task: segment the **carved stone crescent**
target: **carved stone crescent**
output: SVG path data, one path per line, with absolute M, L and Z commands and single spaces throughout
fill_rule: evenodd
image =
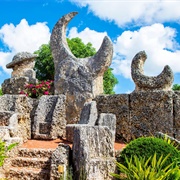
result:
M 163 71 L 157 76 L 153 76 L 151 77 L 144 75 L 144 71 L 143 68 L 145 61 L 147 58 L 145 51 L 141 51 L 135 55 L 132 61 L 131 68 L 131 74 L 136 86 L 135 91 L 139 91 L 158 90 L 171 90 L 171 88 L 174 78 L 173 73 L 171 69 L 168 65 L 164 67 Z
M 71 52 L 68 46 L 66 39 L 66 27 L 69 22 L 78 12 L 73 12 L 64 16 L 58 21 L 54 27 L 51 35 L 50 44 L 53 56 L 55 68 L 54 87 L 55 85 L 55 94 L 65 94 L 67 99 L 67 115 L 68 123 L 76 123 L 77 119 L 79 118 L 80 112 L 84 104 L 84 103 L 98 95 L 103 93 L 103 75 L 110 65 L 112 60 L 113 50 L 112 42 L 106 35 L 101 46 L 97 53 L 94 56 L 86 58 L 76 58 Z

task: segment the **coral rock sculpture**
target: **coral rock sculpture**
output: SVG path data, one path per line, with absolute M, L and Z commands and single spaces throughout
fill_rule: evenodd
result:
M 94 56 L 80 59 L 75 57 L 71 52 L 68 46 L 66 39 L 66 27 L 69 22 L 78 12 L 73 12 L 64 16 L 58 21 L 53 29 L 51 36 L 50 43 L 51 48 L 54 60 L 55 70 L 54 85 L 55 83 L 55 94 L 62 94 L 66 95 L 67 103 L 67 113 L 66 111 L 67 118 L 67 122 L 70 124 L 78 122 L 79 117 L 84 103 L 90 100 L 96 96 L 103 93 L 103 75 L 111 63 L 112 59 L 113 52 L 113 48 L 112 43 L 108 37 L 104 37 L 103 43 L 98 51 Z
M 132 61 L 131 68 L 131 74 L 136 86 L 135 91 L 145 91 L 152 90 L 150 91 L 157 90 L 164 90 L 166 91 L 171 90 L 171 86 L 173 82 L 174 78 L 173 73 L 171 69 L 168 65 L 164 67 L 163 71 L 157 76 L 147 77 L 149 76 L 144 75 L 143 64 L 144 66 L 145 61 L 147 58 L 145 51 L 141 51 L 135 55 Z
M 32 83 L 34 84 L 37 82 L 36 75 L 35 71 L 33 70 L 35 62 L 34 63 L 34 59 L 38 56 L 37 55 L 29 53 L 30 52 L 20 52 L 15 55 L 10 63 L 5 66 L 8 68 L 12 68 L 13 70 L 11 76 L 11 78 L 7 79 L 3 82 L 2 87 L 3 94 L 19 94 L 20 92 L 20 91 L 24 90 L 24 86 L 28 83 Z

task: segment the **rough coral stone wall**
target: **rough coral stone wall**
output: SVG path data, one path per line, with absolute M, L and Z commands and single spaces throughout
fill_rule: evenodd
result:
M 179 91 L 175 91 L 174 96 L 174 104 L 173 102 L 174 108 L 173 106 L 174 112 L 174 135 L 177 140 L 180 140 L 180 93 Z
M 4 110 L 4 112 L 8 111 L 17 114 L 18 124 L 16 131 L 17 131 L 17 136 L 23 138 L 24 141 L 31 138 L 31 121 L 30 114 L 33 108 L 33 101 L 32 99 L 27 97 L 24 95 L 4 95 L 0 97 L 0 111 L 3 112 Z
M 98 114 L 103 113 L 112 113 L 116 115 L 116 139 L 121 139 L 130 140 L 131 138 L 131 125 L 129 117 L 129 110 L 130 112 L 129 105 L 129 95 L 127 94 L 121 94 L 117 95 L 102 95 L 98 96 L 94 99 L 97 103 Z
M 146 136 L 153 135 L 157 132 L 162 132 L 167 134 L 171 136 L 173 136 L 173 92 L 171 91 L 155 91 L 153 92 L 135 92 L 130 94 L 130 106 L 131 112 L 130 116 L 131 126 L 131 132 L 133 139 L 134 137 L 136 138 L 142 136 Z
M 116 126 L 116 140 L 120 139 L 128 141 L 135 138 L 142 136 L 146 136 L 153 135 L 159 131 L 167 134 L 173 137 L 174 133 L 174 124 L 176 128 L 176 134 L 178 134 L 180 125 L 179 120 L 180 108 L 180 94 L 178 95 L 179 99 L 177 97 L 175 101 L 175 109 L 173 106 L 173 100 L 174 96 L 172 91 L 158 91 L 151 92 L 153 91 L 144 92 L 140 91 L 138 92 L 134 92 L 128 95 L 129 94 L 109 95 L 104 95 L 98 96 L 94 99 L 97 103 L 98 114 L 103 113 L 111 113 L 115 114 L 117 119 Z M 174 120 L 174 114 L 175 112 L 175 123 Z

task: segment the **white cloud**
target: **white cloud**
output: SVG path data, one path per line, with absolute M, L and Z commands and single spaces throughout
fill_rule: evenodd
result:
M 112 65 L 111 65 L 114 70 L 114 74 L 118 75 L 122 75 L 126 78 L 131 79 L 131 62 L 136 53 L 140 51 L 145 50 L 148 57 L 145 63 L 144 70 L 145 74 L 150 76 L 153 75 L 158 75 L 163 69 L 165 65 L 169 65 L 172 69 L 174 73 L 180 72 L 180 59 L 179 61 L 180 54 L 180 50 L 178 49 L 180 45 L 175 41 L 176 33 L 176 29 L 171 28 L 169 27 L 165 27 L 163 24 L 157 23 L 150 26 L 141 27 L 138 31 L 125 31 L 118 37 L 114 43 L 114 55 Z M 76 37 L 80 37 L 84 43 L 91 42 L 94 47 L 98 50 L 98 49 L 101 44 L 104 37 L 107 33 L 105 32 L 101 33 L 87 28 L 80 32 L 77 31 L 77 28 L 73 27 L 74 28 L 70 29 L 68 37 L 71 38 Z
M 105 0 L 69 0 L 72 2 L 80 6 L 85 7 L 83 6 L 88 6 L 89 11 L 93 12 L 95 15 L 102 19 L 107 20 L 113 21 L 119 26 L 123 26 L 127 24 L 128 23 L 133 23 L 134 25 L 149 24 L 155 23 L 159 22 L 160 23 L 168 21 L 179 21 L 180 15 L 179 7 L 180 5 L 180 1 L 176 0 L 171 1 L 163 0 L 130 0 L 113 0 L 109 1 Z
M 85 28 L 83 31 L 79 32 L 78 31 L 76 27 L 74 27 L 69 30 L 68 38 L 71 38 L 69 39 L 73 38 L 78 37 L 82 39 L 83 43 L 87 44 L 89 42 L 93 45 L 94 49 L 95 47 L 97 51 L 100 47 L 104 37 L 108 35 L 107 34 L 106 32 L 99 32 L 92 30 L 88 29 L 90 28 Z
M 3 52 L 1 49 L 0 54 L 0 60 L 1 58 L 0 65 L 5 71 L 9 72 L 5 67 L 12 59 L 12 58 L 15 54 L 19 52 L 26 51 L 33 53 L 36 50 L 43 44 L 48 42 L 50 38 L 50 31 L 46 23 L 37 23 L 33 25 L 29 25 L 27 21 L 23 18 L 19 24 L 15 26 L 14 24 L 6 24 L 0 28 L 0 42 L 1 40 L 3 44 L 9 48 L 9 52 Z
M 163 69 L 165 65 L 169 65 L 172 69 L 174 73 L 180 72 L 180 59 L 179 61 L 180 54 L 180 50 L 177 49 L 179 45 L 175 42 L 176 30 L 169 27 L 165 27 L 161 24 L 153 24 L 153 25 L 140 28 L 138 31 L 126 31 L 121 34 L 117 39 L 118 40 L 114 43 L 114 47 L 115 53 L 114 60 L 112 65 L 115 74 L 120 74 L 127 78 L 131 78 L 131 67 L 130 69 L 132 59 L 136 53 L 140 51 L 145 50 L 148 56 L 144 67 L 144 71 L 146 75 L 156 75 L 160 73 Z
M 4 52 L 0 52 L 0 65 L 5 72 L 9 73 L 12 71 L 6 68 L 7 61 L 8 63 L 9 61 L 9 60 L 13 58 L 13 57 L 12 53 L 7 52 L 9 53 Z

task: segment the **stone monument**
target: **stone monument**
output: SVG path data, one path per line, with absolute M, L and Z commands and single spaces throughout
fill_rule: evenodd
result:
M 169 135 L 174 137 L 179 138 L 179 118 L 180 94 L 177 92 L 174 93 L 171 88 L 173 81 L 173 72 L 169 66 L 165 66 L 164 70 L 157 76 L 152 76 L 152 77 L 144 75 L 143 66 L 147 57 L 145 51 L 141 51 L 135 55 L 132 61 L 131 68 L 132 79 L 133 79 L 136 86 L 134 91 L 129 94 L 118 94 L 114 95 L 98 96 L 94 99 L 97 103 L 98 114 L 103 113 L 112 113 L 116 115 L 116 139 L 120 139 L 126 141 L 143 136 L 150 136 L 154 135 L 158 132 L 162 132 Z
M 82 58 L 84 59 L 77 58 L 72 54 L 69 48 L 67 43 L 65 33 L 66 27 L 69 22 L 78 12 L 73 12 L 64 16 L 58 21 L 53 29 L 51 36 L 50 43 L 51 48 L 54 60 L 55 70 L 54 85 L 55 83 L 55 95 L 62 94 L 66 95 L 66 99 L 67 103 L 66 111 L 67 123 L 69 124 L 78 123 L 81 111 L 81 110 L 85 102 L 92 100 L 95 96 L 103 93 L 103 75 L 111 63 L 112 59 L 113 51 L 113 47 L 111 42 L 109 38 L 105 37 L 101 46 L 97 53 L 93 56 L 88 58 Z
M 173 73 L 171 69 L 168 65 L 164 67 L 164 69 L 160 75 L 156 76 L 149 77 L 145 75 L 144 74 L 143 66 L 147 57 L 145 51 L 141 51 L 135 55 L 132 61 L 131 68 L 131 74 L 136 86 L 135 91 L 144 91 L 163 90 L 171 90 L 171 86 L 173 82 L 174 78 Z
M 13 70 L 11 76 L 11 78 L 7 79 L 3 82 L 2 87 L 3 94 L 19 94 L 20 92 L 20 91 L 24 90 L 24 86 L 29 83 L 33 83 L 34 85 L 37 81 L 36 78 L 36 74 L 34 70 L 33 70 L 35 62 L 34 63 L 34 59 L 38 56 L 37 55 L 29 53 L 30 52 L 19 52 L 21 53 L 17 53 L 13 58 L 12 62 L 11 62 L 5 66 L 8 68 L 12 68 Z

